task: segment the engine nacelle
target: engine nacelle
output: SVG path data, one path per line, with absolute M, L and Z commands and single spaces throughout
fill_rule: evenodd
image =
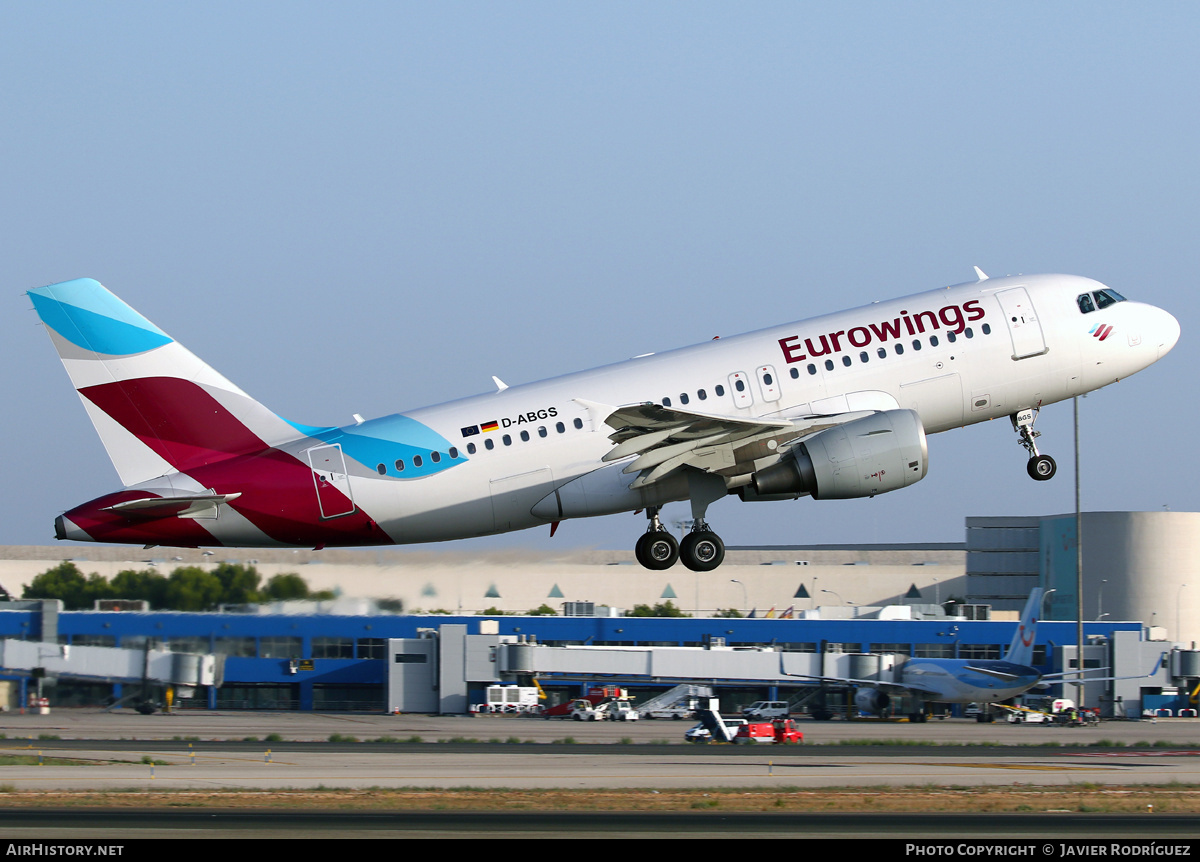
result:
M 854 701 L 856 709 L 869 714 L 878 714 L 887 708 L 890 703 L 890 697 L 880 690 L 871 688 L 859 688 L 855 695 Z
M 810 494 L 816 499 L 845 499 L 872 496 L 908 486 L 924 478 L 927 472 L 927 440 L 919 417 L 913 410 L 891 410 L 876 413 L 823 431 L 799 444 L 781 461 L 754 474 L 753 485 L 756 494 L 763 497 L 788 494 Z

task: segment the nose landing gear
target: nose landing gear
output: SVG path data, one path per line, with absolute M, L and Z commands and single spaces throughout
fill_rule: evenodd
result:
M 1030 457 L 1027 463 L 1027 471 L 1030 477 L 1038 481 L 1045 481 L 1050 479 L 1055 475 L 1057 467 L 1053 457 L 1039 453 L 1035 440 L 1041 433 L 1034 430 L 1033 426 L 1040 408 L 1031 408 L 1019 412 L 1010 417 L 1014 429 L 1019 435 L 1019 443 L 1029 452 Z

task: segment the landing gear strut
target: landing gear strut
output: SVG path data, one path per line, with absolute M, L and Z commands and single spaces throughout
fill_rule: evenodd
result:
M 722 563 L 725 555 L 725 547 L 720 537 L 711 530 L 705 520 L 707 506 L 727 493 L 725 482 L 720 476 L 691 470 L 688 474 L 689 494 L 692 511 L 692 528 L 680 544 L 663 526 L 659 518 L 659 507 L 649 507 L 646 511 L 650 524 L 635 545 L 635 556 L 641 565 L 652 570 L 666 570 L 681 560 L 688 569 L 698 572 L 712 571 Z
M 1054 459 L 1049 456 L 1039 453 L 1035 440 L 1041 434 L 1032 428 L 1040 408 L 1030 408 L 1010 416 L 1014 429 L 1020 437 L 1019 442 L 1029 453 L 1030 457 L 1027 466 L 1027 471 L 1030 477 L 1038 481 L 1046 481 L 1054 476 L 1057 468 Z

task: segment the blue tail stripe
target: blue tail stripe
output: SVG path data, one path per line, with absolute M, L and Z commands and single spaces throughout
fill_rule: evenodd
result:
M 61 336 L 76 346 L 102 354 L 120 356 L 143 352 L 171 343 L 172 339 L 151 323 L 92 279 L 77 279 L 72 281 L 31 290 L 28 293 L 42 321 Z

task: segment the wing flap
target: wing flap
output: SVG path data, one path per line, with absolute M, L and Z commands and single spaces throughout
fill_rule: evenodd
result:
M 711 473 L 715 466 L 733 466 L 736 462 L 733 452 L 733 445 L 756 437 L 790 435 L 797 427 L 788 419 L 752 419 L 669 408 L 649 401 L 611 409 L 604 422 L 615 431 L 608 437 L 615 445 L 603 458 L 607 463 L 637 456 L 622 472 L 639 474 L 630 487 L 640 487 L 651 484 L 688 465 Z

